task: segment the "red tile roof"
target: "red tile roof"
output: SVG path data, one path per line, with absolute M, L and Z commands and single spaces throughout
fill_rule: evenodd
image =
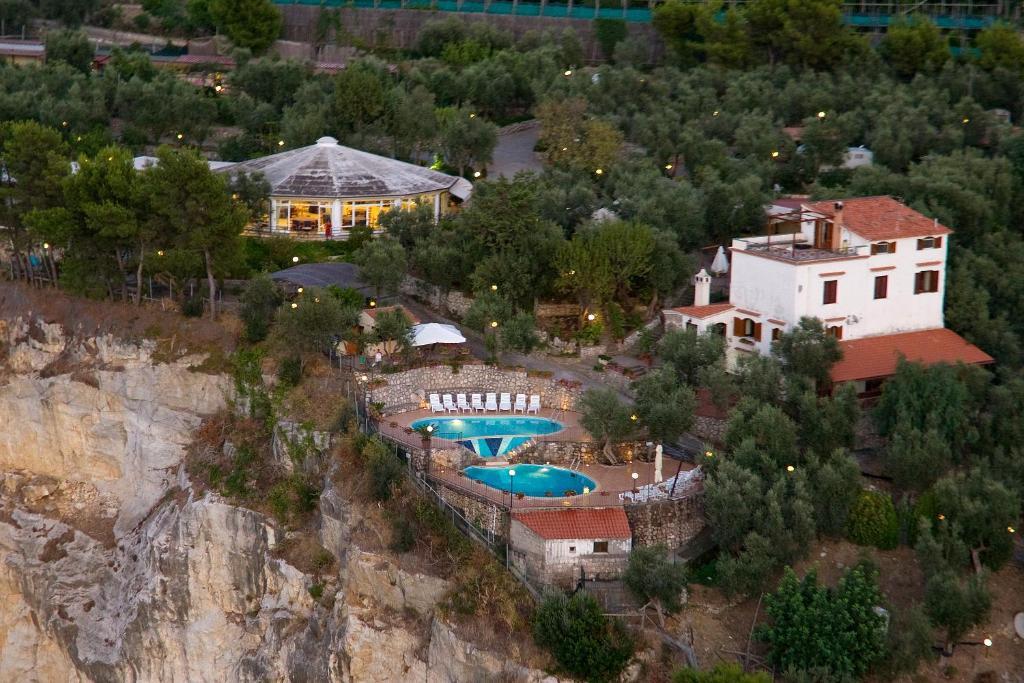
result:
M 952 233 L 951 229 L 938 223 L 889 196 L 876 196 L 812 202 L 806 205 L 809 209 L 833 218 L 836 212 L 835 203 L 839 201 L 843 202 L 843 227 L 868 240 L 880 240 L 942 235 Z
M 521 513 L 514 513 L 514 518 L 539 536 L 547 540 L 562 539 L 629 539 L 633 536 L 623 508 L 609 508 L 552 510 Z
M 927 364 L 948 363 L 985 364 L 993 362 L 993 358 L 952 331 L 944 328 L 870 337 L 839 342 L 844 356 L 833 367 L 831 372 L 833 383 L 889 377 L 895 373 L 899 357 L 903 356 L 908 360 Z
M 732 309 L 734 305 L 727 303 L 719 303 L 710 305 L 696 306 L 684 306 L 671 309 L 673 311 L 696 318 L 706 318 Z

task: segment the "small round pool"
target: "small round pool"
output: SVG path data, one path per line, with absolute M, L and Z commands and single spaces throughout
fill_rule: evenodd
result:
M 410 427 L 415 430 L 431 425 L 435 428 L 432 433 L 435 437 L 457 442 L 483 457 L 491 457 L 500 456 L 526 443 L 531 437 L 550 434 L 560 431 L 563 427 L 562 423 L 542 417 L 526 416 L 447 416 L 425 418 L 412 422 Z
M 583 494 L 585 489 L 589 492 L 595 491 L 596 485 L 594 480 L 578 472 L 554 466 L 526 464 L 503 467 L 485 467 L 475 466 L 466 468 L 464 472 L 467 477 L 499 490 L 534 497 L 561 497 Z M 512 470 L 516 471 L 514 477 L 509 474 Z

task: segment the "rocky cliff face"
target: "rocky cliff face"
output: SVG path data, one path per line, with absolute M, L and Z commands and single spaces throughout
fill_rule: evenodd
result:
M 194 371 L 202 359 L 188 357 L 157 364 L 152 344 L 123 344 L 111 338 L 75 340 L 57 326 L 17 321 L 0 325 L 0 337 L 8 354 L 0 387 L 0 681 L 473 681 L 503 676 L 508 680 L 538 681 L 545 677 L 462 641 L 432 610 L 448 585 L 440 578 L 404 573 L 386 558 L 361 552 L 349 541 L 346 502 L 330 487 L 321 498 L 320 543 L 339 559 L 339 575 L 326 582 L 330 596 L 316 601 L 308 591 L 314 579 L 273 555 L 282 533 L 263 515 L 194 491 L 182 466 L 186 447 L 203 417 L 224 407 L 232 387 L 228 377 Z

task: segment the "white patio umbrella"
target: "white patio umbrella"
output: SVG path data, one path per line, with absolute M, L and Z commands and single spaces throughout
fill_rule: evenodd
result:
M 655 450 L 654 473 L 654 483 L 661 483 L 663 480 L 663 445 L 658 444 Z
M 435 323 L 424 323 L 412 327 L 413 346 L 416 347 L 438 344 L 458 344 L 467 342 L 465 338 L 455 326 L 447 324 Z
M 717 275 L 728 273 L 729 269 L 729 265 L 724 248 L 721 245 L 718 250 L 711 266 L 711 271 Z

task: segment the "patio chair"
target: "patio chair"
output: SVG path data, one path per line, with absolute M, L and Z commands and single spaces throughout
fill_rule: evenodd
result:
M 446 411 L 442 403 L 438 394 L 429 394 L 429 401 L 430 409 L 432 413 L 442 413 Z
M 541 407 L 541 401 L 539 395 L 531 395 L 528 408 L 526 409 L 526 413 L 534 413 L 538 414 Z
M 484 411 L 485 407 L 482 398 L 482 394 L 476 393 L 471 395 L 471 406 L 474 412 L 479 411 Z
M 472 408 L 468 401 L 467 402 L 466 394 L 462 393 L 458 393 L 456 397 L 456 404 L 460 411 L 472 412 Z
M 500 396 L 499 408 L 498 406 L 499 411 L 511 412 L 512 410 L 511 393 L 501 393 Z
M 452 394 L 444 394 L 442 397 L 442 401 L 445 409 L 449 412 L 458 412 L 458 408 L 452 398 Z
M 488 411 L 498 411 L 497 395 L 496 393 L 486 393 L 485 410 Z
M 517 394 L 515 398 L 515 402 L 513 408 L 513 412 L 521 412 L 525 413 L 527 408 L 527 399 L 525 394 Z

